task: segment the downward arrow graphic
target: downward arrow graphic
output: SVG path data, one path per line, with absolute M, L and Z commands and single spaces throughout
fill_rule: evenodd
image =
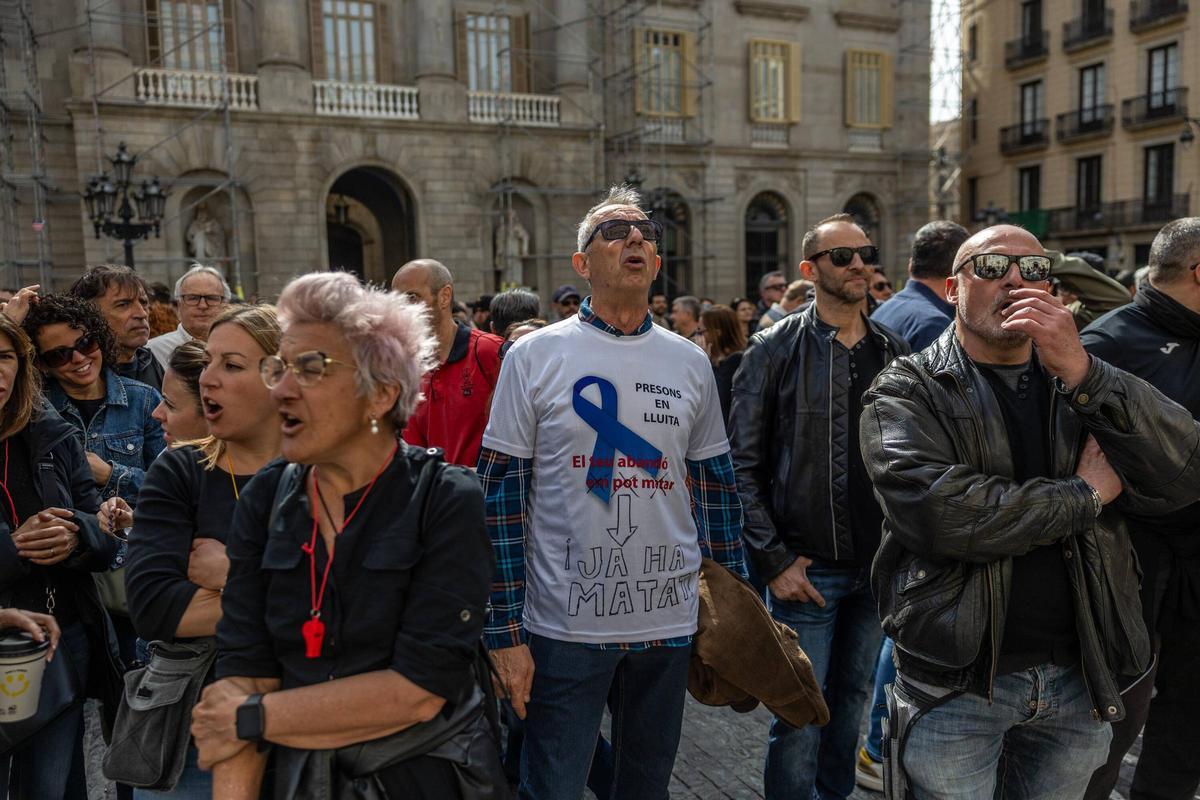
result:
M 637 530 L 637 526 L 632 526 L 631 521 L 630 495 L 617 495 L 617 527 L 606 529 L 610 536 L 619 546 L 623 546 Z

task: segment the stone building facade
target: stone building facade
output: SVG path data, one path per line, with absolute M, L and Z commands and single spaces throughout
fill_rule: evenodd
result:
M 1190 144 L 1195 132 L 1188 120 L 1188 82 L 1195 74 L 1194 53 L 1200 43 L 1200 26 L 1185 0 L 1076 0 L 1070 3 L 1035 0 L 973 0 L 962 4 L 963 78 L 961 133 L 964 158 L 960 186 L 964 214 L 981 224 L 1004 216 L 1031 229 L 1053 248 L 1092 251 L 1104 257 L 1109 269 L 1134 269 L 1145 264 L 1153 236 L 1166 221 L 1190 214 L 1190 196 L 1200 157 Z
M 529 285 L 547 299 L 556 285 L 577 279 L 570 267 L 578 219 L 608 185 L 627 180 L 639 185 L 667 230 L 662 285 L 669 294 L 690 292 L 723 301 L 746 293 L 764 271 L 780 268 L 795 276 L 804 229 L 827 214 L 847 210 L 863 219 L 895 275 L 902 275 L 910 234 L 927 218 L 929 0 L 664 0 L 654 3 L 607 0 L 43 0 L 25 0 L 34 18 L 46 145 L 43 163 L 51 189 L 46 224 L 55 284 L 68 284 L 87 263 L 121 260 L 121 243 L 97 237 L 78 194 L 123 141 L 136 157 L 135 180 L 157 176 L 170 188 L 161 235 L 136 244 L 136 268 L 152 279 L 171 281 L 199 254 L 227 270 L 248 296 L 272 297 L 291 276 L 317 268 L 344 268 L 381 282 L 410 257 L 435 257 L 450 266 L 463 299 L 511 284 Z M 9 76 L 18 73 L 17 53 L 5 51 Z M 28 253 L 31 233 L 22 224 L 19 245 Z

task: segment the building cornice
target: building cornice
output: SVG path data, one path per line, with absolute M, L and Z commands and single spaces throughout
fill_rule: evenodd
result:
M 892 33 L 898 32 L 903 23 L 903 19 L 899 17 L 848 11 L 835 11 L 833 15 L 837 24 L 841 27 L 864 29 Z
M 805 19 L 810 15 L 809 7 L 787 2 L 780 2 L 769 0 L 736 0 L 734 4 L 736 11 L 742 15 L 794 21 L 800 21 Z

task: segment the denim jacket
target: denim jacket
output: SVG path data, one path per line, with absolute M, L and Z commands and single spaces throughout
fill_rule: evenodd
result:
M 56 380 L 47 380 L 46 396 L 58 413 L 76 429 L 78 438 L 86 451 L 96 454 L 114 467 L 107 483 L 99 488 L 103 500 L 119 495 L 134 507 L 146 469 L 166 445 L 161 424 L 150 415 L 161 400 L 160 393 L 148 385 L 120 376 L 107 367 L 102 371 L 106 389 L 105 404 L 86 425 L 78 410 L 69 399 Z

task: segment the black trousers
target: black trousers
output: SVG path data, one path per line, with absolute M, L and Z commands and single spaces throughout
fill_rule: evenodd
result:
M 1200 729 L 1195 720 L 1200 719 L 1200 687 L 1195 683 L 1200 676 L 1200 621 L 1188 620 L 1172 610 L 1164 609 L 1159 618 L 1158 631 L 1160 642 L 1155 669 L 1123 694 L 1126 718 L 1113 726 L 1113 738 L 1108 762 L 1094 774 L 1083 800 L 1107 800 L 1118 781 L 1123 758 L 1141 732 L 1143 736 L 1142 746 L 1130 793 L 1130 800 L 1193 800 L 1200 785 Z M 1157 694 L 1151 700 L 1152 688 L 1157 688 Z

